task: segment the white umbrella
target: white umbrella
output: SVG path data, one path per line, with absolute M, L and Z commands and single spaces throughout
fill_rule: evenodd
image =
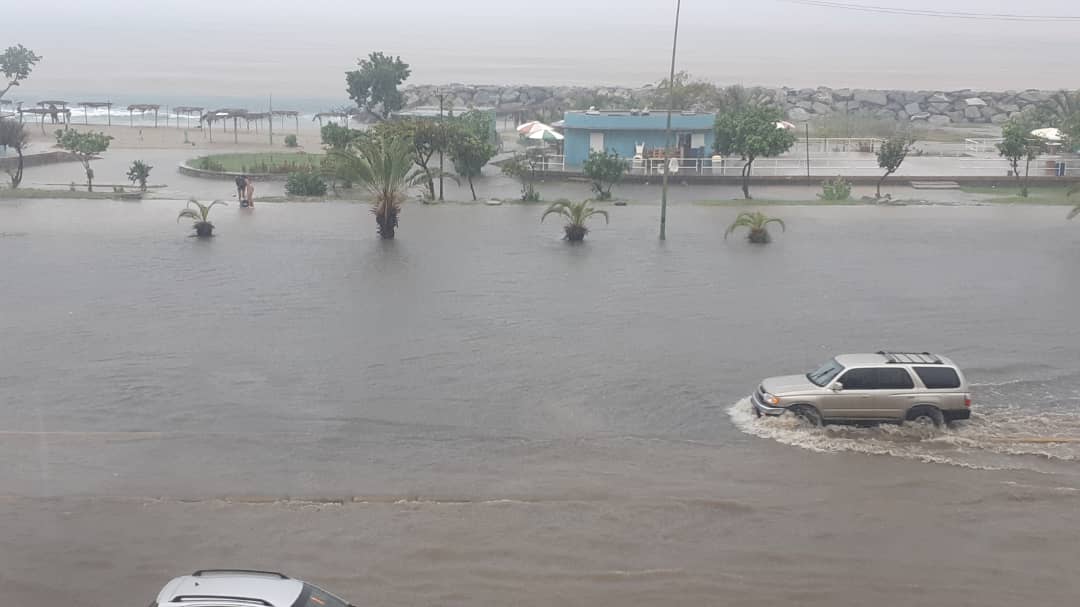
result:
M 1038 138 L 1053 142 L 1061 142 L 1064 138 L 1063 134 L 1058 128 L 1042 128 L 1033 130 L 1030 134 Z
M 776 124 L 776 128 L 779 129 L 793 130 L 797 128 L 795 124 L 785 121 L 777 121 Z
M 547 126 L 542 123 L 534 120 L 534 121 L 525 122 L 517 127 L 516 130 L 522 135 L 528 135 L 535 127 L 540 126 Z
M 563 141 L 564 136 L 550 129 L 533 129 L 535 130 L 525 137 L 530 140 L 547 141 Z
M 530 127 L 530 129 L 521 132 L 523 136 L 528 137 L 538 132 L 554 132 L 553 127 L 542 123 L 537 122 Z

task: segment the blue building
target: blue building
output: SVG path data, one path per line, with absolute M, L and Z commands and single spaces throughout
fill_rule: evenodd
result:
M 666 142 L 665 132 L 667 117 L 667 111 L 639 111 L 635 110 L 609 111 L 566 111 L 563 128 L 565 139 L 563 143 L 566 168 L 581 167 L 591 151 L 614 151 L 628 160 L 640 155 L 646 164 L 652 159 L 662 158 Z M 673 112 L 672 117 L 672 157 L 687 159 L 703 159 L 711 157 L 714 140 L 715 113 Z

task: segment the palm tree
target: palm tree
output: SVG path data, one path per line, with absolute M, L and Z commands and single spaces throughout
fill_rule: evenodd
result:
M 767 229 L 767 225 L 774 222 L 780 224 L 782 231 L 786 231 L 786 227 L 782 219 L 769 217 L 760 212 L 741 212 L 727 230 L 724 235 L 725 239 L 739 227 L 745 227 L 749 229 L 748 238 L 750 242 L 755 243 L 762 244 L 770 242 L 771 237 Z
M 607 212 L 589 206 L 589 201 L 583 201 L 577 204 L 566 200 L 559 200 L 550 205 L 541 217 L 541 223 L 549 215 L 554 214 L 564 217 L 567 222 L 564 227 L 566 240 L 572 242 L 578 242 L 583 240 L 588 231 L 585 222 L 594 215 L 602 215 L 606 223 L 610 220 Z
M 211 237 L 215 225 L 208 221 L 209 212 L 212 207 L 219 204 L 227 206 L 226 202 L 219 200 L 215 200 L 208 205 L 204 205 L 193 198 L 188 201 L 188 207 L 180 211 L 177 219 L 178 223 L 181 218 L 191 218 L 194 222 L 193 226 L 198 237 Z M 190 208 L 192 204 L 196 205 L 197 209 Z
M 9 171 L 12 189 L 17 188 L 20 184 L 23 176 L 24 160 L 23 153 L 29 142 L 29 134 L 22 124 L 15 120 L 0 119 L 0 147 L 8 147 L 15 150 L 17 157 L 17 165 L 14 172 Z
M 357 180 L 373 197 L 372 211 L 376 218 L 378 233 L 383 239 L 393 239 L 398 222 L 398 216 L 409 190 L 423 183 L 426 175 L 414 166 L 412 152 L 409 141 L 402 139 L 392 139 L 384 137 L 374 137 L 358 143 L 358 155 L 343 158 L 356 174 Z
M 1072 219 L 1080 214 L 1080 204 L 1078 204 L 1068 213 L 1067 218 L 1071 220 Z M 1072 186 L 1069 191 L 1067 195 L 1070 199 L 1073 194 L 1080 193 L 1080 183 Z
M 136 160 L 131 165 L 127 174 L 128 179 L 134 184 L 139 185 L 140 190 L 144 192 L 147 190 L 147 183 L 150 172 L 153 167 L 140 160 Z

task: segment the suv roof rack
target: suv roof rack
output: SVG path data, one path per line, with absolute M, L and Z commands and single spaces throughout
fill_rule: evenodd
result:
M 883 356 L 889 364 L 945 364 L 937 355 L 927 352 L 897 352 L 881 350 L 876 353 Z
M 287 575 L 279 572 L 247 569 L 203 569 L 195 571 L 192 575 L 194 577 L 200 577 L 208 574 L 235 573 L 261 575 L 276 577 L 283 579 L 290 579 Z
M 171 602 L 206 601 L 230 601 L 255 604 L 265 607 L 274 607 L 271 603 L 266 600 L 259 598 L 222 595 L 178 595 L 173 598 Z

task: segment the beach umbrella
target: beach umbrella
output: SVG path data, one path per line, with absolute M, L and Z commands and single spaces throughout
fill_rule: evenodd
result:
M 1030 134 L 1038 138 L 1053 142 L 1061 142 L 1064 138 L 1063 134 L 1058 128 L 1039 128 L 1041 129 L 1036 129 L 1030 132 Z
M 544 126 L 541 122 L 533 120 L 533 121 L 526 122 L 518 126 L 516 129 L 519 134 L 527 136 L 533 129 L 535 127 L 539 125 Z
M 793 123 L 785 121 L 777 121 L 776 124 L 776 129 L 795 130 L 797 127 Z
M 540 141 L 563 141 L 564 136 L 550 129 L 536 129 L 525 137 L 528 138 L 526 139 Z

